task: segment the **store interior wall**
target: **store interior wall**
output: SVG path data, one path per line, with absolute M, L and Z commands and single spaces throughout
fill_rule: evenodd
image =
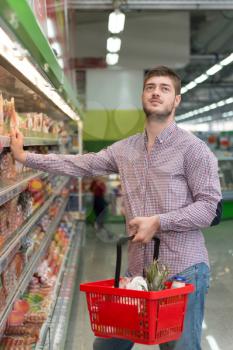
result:
M 107 70 L 93 69 L 86 72 L 86 111 L 84 119 L 84 148 L 89 151 L 96 151 L 113 142 L 127 137 L 143 130 L 144 122 L 144 117 L 141 104 L 141 96 L 143 84 L 143 70 Z

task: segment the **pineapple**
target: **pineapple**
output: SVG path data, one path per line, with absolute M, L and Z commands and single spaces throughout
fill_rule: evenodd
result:
M 167 266 L 159 263 L 158 260 L 153 260 L 152 264 L 147 268 L 145 272 L 146 280 L 148 288 L 148 291 L 157 291 L 162 290 L 165 288 L 164 283 L 166 280 L 168 276 L 169 272 Z

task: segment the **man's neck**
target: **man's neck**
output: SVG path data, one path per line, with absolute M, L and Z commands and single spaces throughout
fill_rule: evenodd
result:
M 163 130 L 167 128 L 170 124 L 174 122 L 174 118 L 172 117 L 171 117 L 164 122 L 151 120 L 147 119 L 145 127 L 147 133 L 148 141 L 148 145 L 147 147 L 149 152 L 150 152 L 152 148 L 155 141 L 155 138 L 160 135 Z
M 154 142 L 155 138 L 165 129 L 172 123 L 174 122 L 174 118 L 173 117 L 168 119 L 164 122 L 156 121 L 147 119 L 145 128 L 147 133 L 149 143 L 150 143 Z

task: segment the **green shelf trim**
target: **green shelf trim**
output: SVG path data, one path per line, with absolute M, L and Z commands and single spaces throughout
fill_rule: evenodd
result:
M 32 10 L 26 0 L 5 0 L 1 2 L 0 11 L 0 15 L 6 24 L 11 30 L 24 48 L 26 48 L 39 66 L 57 90 L 62 89 L 61 93 L 57 91 L 65 99 L 72 109 L 79 113 L 82 117 L 82 111 L 78 101 L 76 95 L 66 77 L 63 75 L 63 71 L 60 67 L 56 57 L 48 41 L 39 26 Z M 46 73 L 45 67 L 48 63 L 49 70 Z

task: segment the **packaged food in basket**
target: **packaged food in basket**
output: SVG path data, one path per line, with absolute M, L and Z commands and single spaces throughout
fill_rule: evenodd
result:
M 126 277 L 121 278 L 120 281 L 119 287 L 125 289 L 137 290 L 148 291 L 156 291 L 165 289 L 166 287 L 165 283 L 167 279 L 169 272 L 167 267 L 163 264 L 159 263 L 159 261 L 158 260 L 154 260 L 150 266 L 145 270 L 145 279 L 141 276 L 137 276 L 132 278 Z
M 185 286 L 186 284 L 186 278 L 182 276 L 176 275 L 178 276 L 174 276 L 173 279 L 171 286 L 171 288 L 180 288 Z
M 138 290 L 142 290 L 147 291 L 148 289 L 146 280 L 141 276 L 137 276 L 133 278 L 131 278 L 125 277 L 121 278 L 119 286 L 119 288 L 125 289 Z

